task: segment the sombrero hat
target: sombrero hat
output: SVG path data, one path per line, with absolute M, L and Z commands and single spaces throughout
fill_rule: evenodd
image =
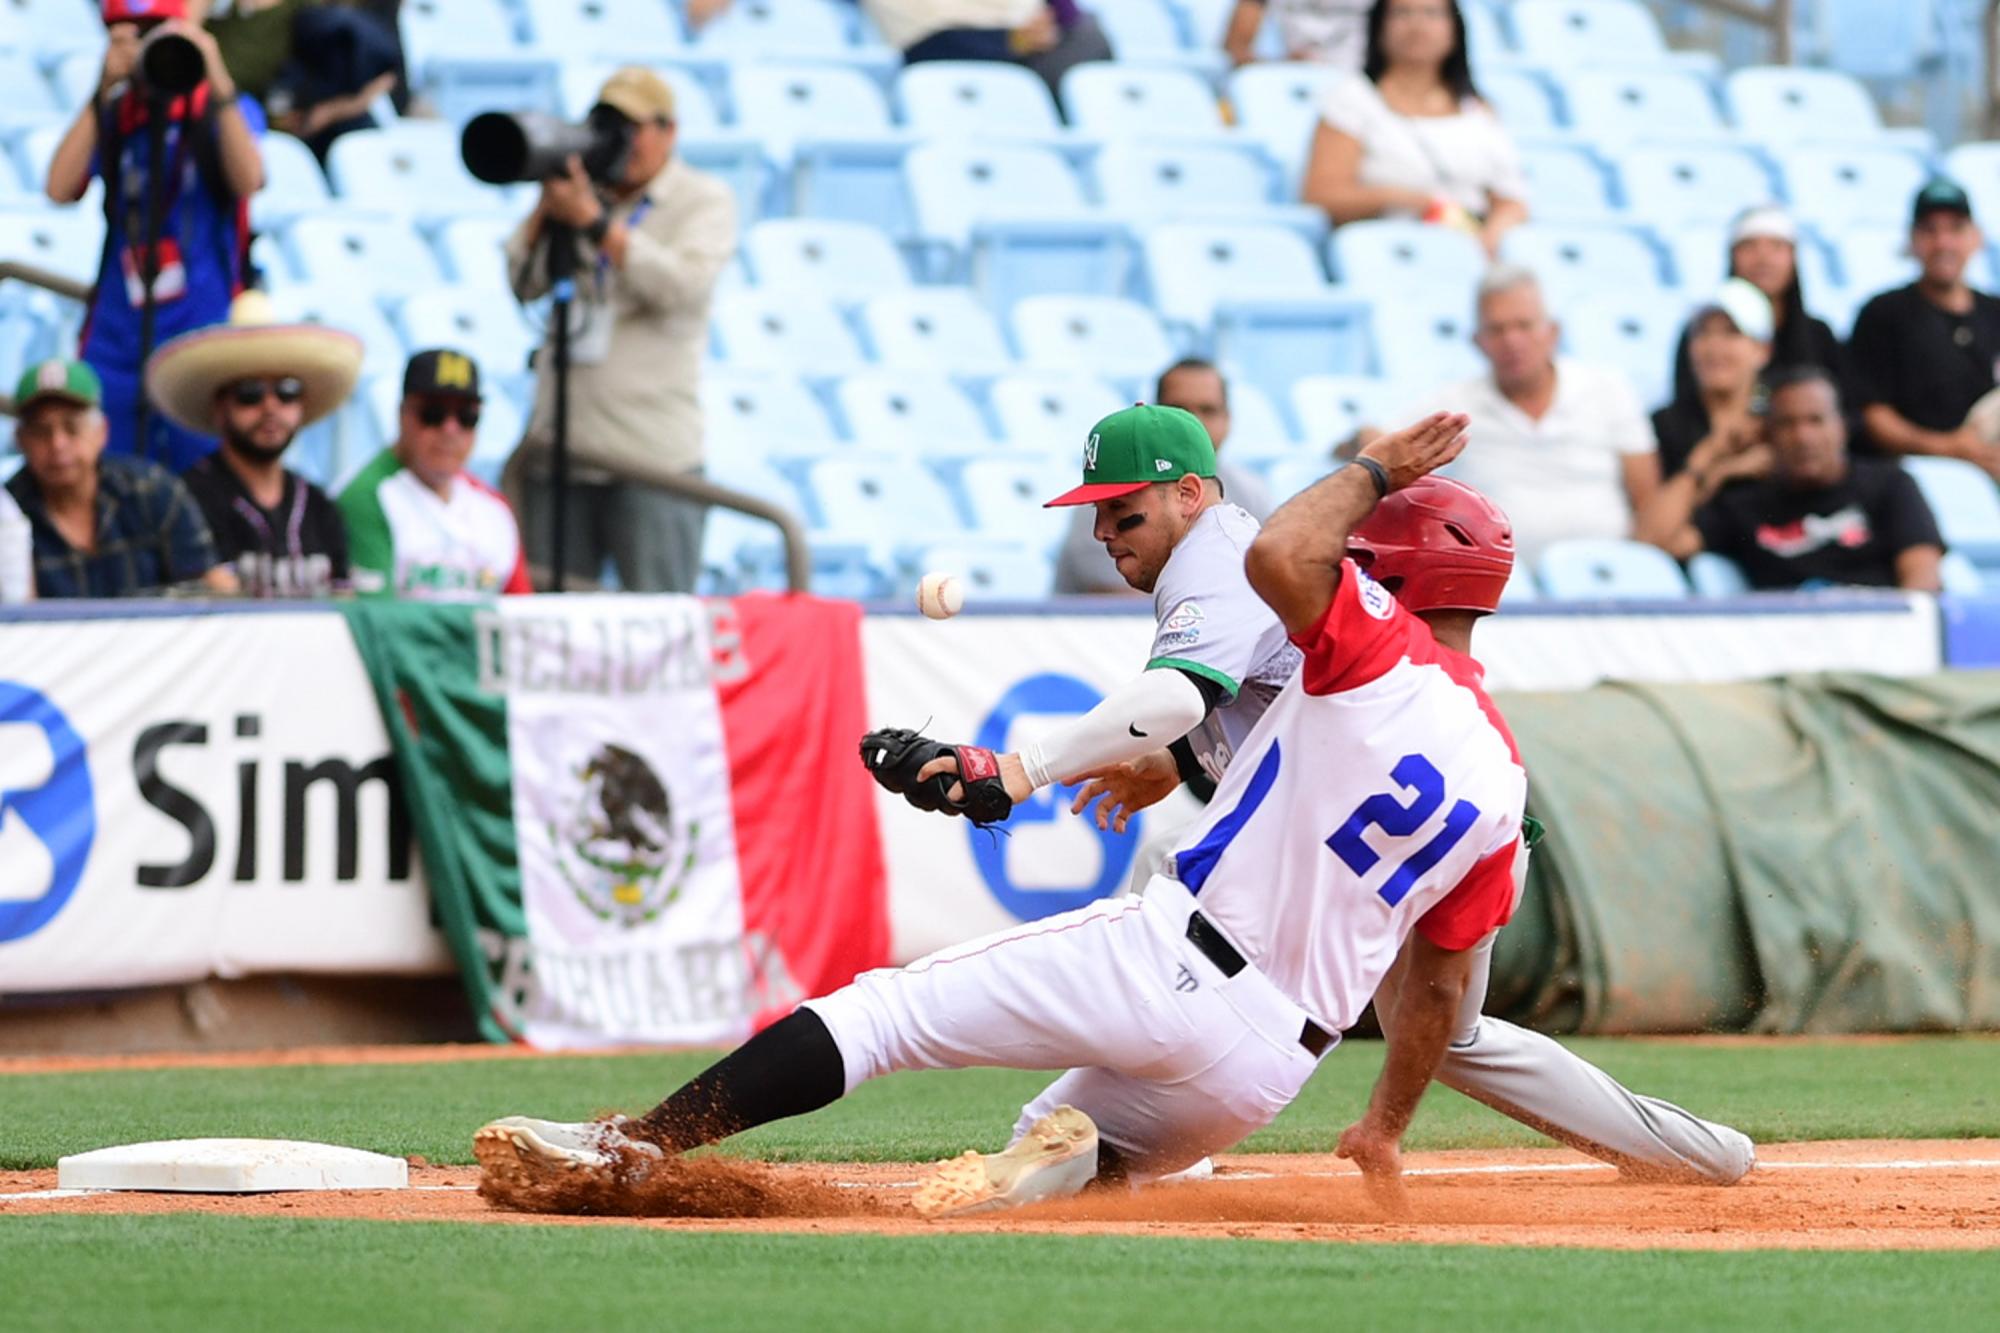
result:
M 361 341 L 350 333 L 314 324 L 277 324 L 268 299 L 262 292 L 247 289 L 233 301 L 228 322 L 185 333 L 162 345 L 146 362 L 145 390 L 159 410 L 181 427 L 202 435 L 214 434 L 213 401 L 219 388 L 249 378 L 291 376 L 303 382 L 303 424 L 310 424 L 335 411 L 354 389 L 365 356 Z

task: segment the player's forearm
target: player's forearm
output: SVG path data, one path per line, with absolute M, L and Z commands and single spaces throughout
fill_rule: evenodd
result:
M 1443 1059 L 1463 1000 L 1466 980 L 1463 976 L 1422 976 L 1406 974 L 1395 1006 L 1396 1022 L 1388 1038 L 1385 1062 L 1371 1095 L 1368 1117 L 1387 1133 L 1399 1138 L 1406 1130 L 1423 1095 Z
M 1099 768 L 1135 759 L 1179 739 L 1201 723 L 1207 712 L 1207 702 L 1200 690 L 1180 670 L 1156 667 L 1116 690 L 1087 713 L 1023 747 L 1018 757 L 1034 789 Z
M 1252 587 L 1294 634 L 1306 630 L 1323 617 L 1336 589 L 1349 534 L 1373 509 L 1378 498 L 1376 485 L 1369 472 L 1359 465 L 1342 468 L 1282 505 L 1271 517 L 1247 552 L 1245 572 Z

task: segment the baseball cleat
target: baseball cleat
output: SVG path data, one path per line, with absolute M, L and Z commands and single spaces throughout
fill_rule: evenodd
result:
M 1077 1194 L 1097 1175 L 1098 1132 L 1090 1117 L 1066 1104 L 1037 1120 L 1017 1142 L 1001 1153 L 983 1154 L 971 1151 L 937 1164 L 916 1190 L 912 1205 L 921 1216 L 935 1220 L 1010 1208 Z
M 620 1148 L 664 1158 L 663 1152 L 655 1145 L 630 1138 L 619 1127 L 625 1118 L 587 1122 L 557 1122 L 517 1116 L 501 1118 L 477 1130 L 473 1139 L 474 1155 L 486 1173 L 520 1181 L 553 1172 L 610 1170 L 620 1165 Z

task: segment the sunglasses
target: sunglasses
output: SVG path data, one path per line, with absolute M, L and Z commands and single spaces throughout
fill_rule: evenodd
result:
M 267 397 L 275 396 L 281 404 L 293 404 L 302 400 L 304 389 L 302 381 L 294 377 L 282 377 L 274 380 L 252 379 L 239 381 L 229 387 L 228 394 L 234 405 L 247 408 L 260 405 Z
M 468 431 L 477 428 L 481 415 L 481 408 L 477 402 L 466 402 L 454 408 L 442 402 L 426 402 L 419 407 L 416 415 L 421 425 L 431 428 L 441 427 L 454 416 L 461 427 Z

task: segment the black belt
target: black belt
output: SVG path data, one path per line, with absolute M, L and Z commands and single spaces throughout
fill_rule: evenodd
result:
M 1190 915 L 1186 932 L 1187 939 L 1228 978 L 1233 978 L 1248 966 L 1247 959 L 1197 910 Z M 1333 1043 L 1334 1037 L 1308 1016 L 1298 1037 L 1300 1045 L 1316 1057 L 1321 1056 Z

